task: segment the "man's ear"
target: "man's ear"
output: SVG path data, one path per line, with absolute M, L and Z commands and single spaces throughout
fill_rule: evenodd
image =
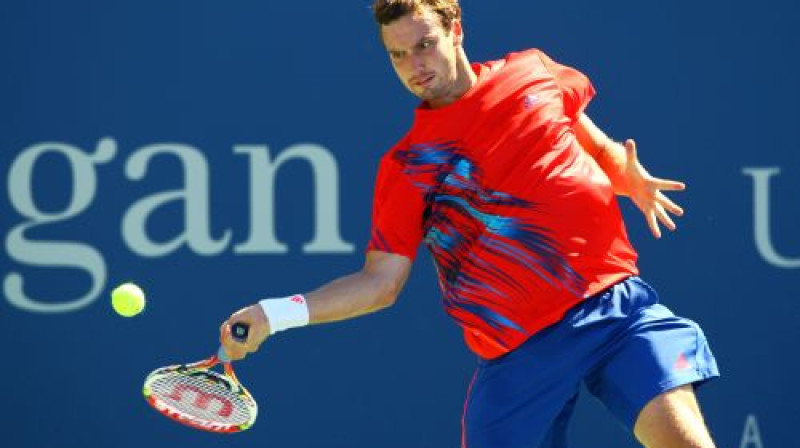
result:
M 460 20 L 456 19 L 452 21 L 451 30 L 453 34 L 454 44 L 460 46 L 463 42 L 463 31 Z

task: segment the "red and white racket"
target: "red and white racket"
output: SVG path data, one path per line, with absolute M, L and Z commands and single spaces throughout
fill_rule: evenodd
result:
M 238 381 L 231 364 L 221 346 L 217 354 L 205 360 L 189 364 L 168 366 L 154 370 L 146 378 L 143 389 L 143 393 L 148 403 L 162 414 L 181 423 L 204 430 L 221 433 L 232 433 L 246 430 L 254 424 L 257 416 L 258 408 L 256 402 L 244 386 Z M 231 327 L 233 337 L 242 342 L 246 341 L 249 330 L 247 324 L 237 323 Z M 219 363 L 223 364 L 224 374 L 209 370 Z

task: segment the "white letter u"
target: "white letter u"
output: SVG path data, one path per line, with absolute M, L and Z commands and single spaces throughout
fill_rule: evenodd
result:
M 770 193 L 769 182 L 771 177 L 780 173 L 780 168 L 776 167 L 760 168 L 752 168 L 744 167 L 743 173 L 752 177 L 754 181 L 753 197 L 754 211 L 754 233 L 757 250 L 765 261 L 777 267 L 784 268 L 800 268 L 800 258 L 791 259 L 783 256 L 778 253 L 773 246 L 770 234 Z

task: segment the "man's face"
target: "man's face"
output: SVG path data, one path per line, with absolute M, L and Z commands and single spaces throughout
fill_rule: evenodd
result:
M 433 105 L 437 105 L 438 100 L 446 100 L 456 87 L 457 69 L 457 52 L 461 43 L 461 30 L 459 21 L 455 21 L 450 31 L 444 30 L 438 15 L 424 8 L 421 12 L 408 14 L 381 28 L 382 38 L 393 66 L 402 83 L 415 95 Z

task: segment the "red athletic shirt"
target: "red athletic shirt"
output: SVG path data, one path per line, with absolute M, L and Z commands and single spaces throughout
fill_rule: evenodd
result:
M 608 177 L 578 143 L 572 127 L 596 91 L 582 73 L 554 62 L 536 49 L 507 55 L 505 59 L 472 66 L 478 81 L 462 98 L 446 106 L 430 110 L 424 103 L 416 109 L 414 124 L 408 134 L 382 158 L 375 187 L 371 237 L 368 249 L 403 255 L 413 260 L 423 240 L 434 258 L 446 312 L 462 326 L 468 347 L 484 358 L 493 358 L 512 350 L 536 332 L 560 320 L 564 313 L 577 303 L 636 273 L 636 253 L 628 240 L 619 208 Z

